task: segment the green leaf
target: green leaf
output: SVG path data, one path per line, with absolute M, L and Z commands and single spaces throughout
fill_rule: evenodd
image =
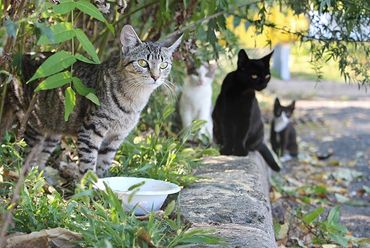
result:
M 163 120 L 166 120 L 175 110 L 176 109 L 172 106 L 168 105 L 168 107 L 167 105 L 163 112 Z
M 324 211 L 324 208 L 320 207 L 318 208 L 317 208 L 311 212 L 303 216 L 303 221 L 307 224 L 311 224 L 314 220 L 318 218 L 320 214 Z
M 182 233 L 181 238 L 180 240 L 181 244 L 216 244 L 225 245 L 226 243 L 224 239 L 216 236 L 217 235 L 210 234 L 215 231 L 211 229 L 189 229 Z
M 128 188 L 128 191 L 131 191 L 145 184 L 145 181 L 143 181 L 139 183 L 133 185 Z
M 215 35 L 215 30 L 217 30 L 217 25 L 216 20 L 212 19 L 211 19 L 208 24 L 207 35 L 207 39 L 212 46 L 215 54 L 215 58 L 218 58 L 218 51 L 216 46 L 217 40 L 216 33 Z
M 348 247 L 348 238 L 344 237 L 343 234 L 334 234 L 330 233 L 329 235 L 330 239 L 338 244 L 342 247 Z
M 78 53 L 74 55 L 76 56 L 75 57 L 76 59 L 85 63 L 93 64 L 97 64 L 97 63 L 93 61 Z
M 89 54 L 96 63 L 100 63 L 100 61 L 97 55 L 95 48 L 83 31 L 80 29 L 75 29 L 75 33 L 77 38 L 86 52 Z
M 328 223 L 332 225 L 334 225 L 339 224 L 340 220 L 340 210 L 339 206 L 337 206 L 331 209 L 327 218 Z
M 73 77 L 72 79 L 73 85 L 76 90 L 80 95 L 84 96 L 88 99 L 94 103 L 99 106 L 100 104 L 100 102 L 98 98 L 95 94 L 95 89 L 85 86 L 82 81 L 78 78 L 77 77 Z
M 44 23 L 40 23 L 36 22 L 35 25 L 39 30 L 41 34 L 40 38 L 43 37 L 52 42 L 55 42 L 55 38 L 54 31 L 50 28 L 52 27 L 48 26 Z
M 77 200 L 82 197 L 89 196 L 87 197 L 92 197 L 94 192 L 92 189 L 87 189 L 89 190 L 85 190 L 73 195 L 71 198 L 71 199 L 76 200 Z
M 222 14 L 220 17 L 219 15 L 216 19 L 217 27 L 216 29 L 219 31 L 221 28 L 222 30 L 226 29 L 226 20 L 224 16 Z
M 98 9 L 92 4 L 88 1 L 84 0 L 79 0 L 81 1 L 75 2 L 75 6 L 81 11 L 98 20 L 102 22 L 107 23 L 106 19 L 104 17 Z
M 176 203 L 174 200 L 170 202 L 167 206 L 164 211 L 164 216 L 168 216 L 174 211 L 176 204 Z
M 239 26 L 241 21 L 241 18 L 238 16 L 234 16 L 233 19 L 233 26 L 234 28 Z
M 72 0 L 63 0 L 58 4 L 53 6 L 53 10 L 55 13 L 62 14 L 62 15 L 70 12 L 76 8 L 76 5 L 74 1 Z
M 107 27 L 114 36 L 115 32 L 113 25 L 110 23 L 107 22 L 105 23 Z
M 67 22 L 62 22 L 64 23 L 59 23 L 52 26 L 50 28 L 53 34 L 53 39 L 51 39 L 46 35 L 42 35 L 39 39 L 37 43 L 37 45 L 57 44 L 71 39 L 75 37 L 75 33 L 73 29 L 72 24 Z
M 68 52 L 64 51 L 59 51 L 51 56 L 45 61 L 42 64 L 37 70 L 30 80 L 29 79 L 27 83 L 39 78 L 46 77 L 61 71 L 75 63 L 76 61 L 75 57 Z
M 35 90 L 35 92 L 37 92 L 43 90 L 47 90 L 57 88 L 62 86 L 68 83 L 69 82 L 71 82 L 71 73 L 68 71 L 63 71 L 65 72 L 58 73 L 49 77 L 40 83 Z
M 16 23 L 9 19 L 8 18 L 5 22 L 5 25 L 8 36 L 10 36 L 14 38 L 16 37 L 17 29 L 18 28 Z
M 366 193 L 369 194 L 370 194 L 370 187 L 369 187 L 365 185 L 362 186 Z
M 88 93 L 85 97 L 97 105 L 100 106 L 100 102 L 97 96 L 93 93 Z
M 94 93 L 96 91 L 92 88 L 90 88 L 84 85 L 82 81 L 78 78 L 77 77 L 73 77 L 72 79 L 73 85 L 78 94 L 85 96 L 90 93 Z
M 65 91 L 65 107 L 64 120 L 67 121 L 68 121 L 69 117 L 73 110 L 75 106 L 76 102 L 76 97 L 75 93 L 71 87 L 68 87 Z
M 135 195 L 139 190 L 140 189 L 134 189 L 129 195 L 127 199 L 128 201 L 128 203 L 130 203 Z

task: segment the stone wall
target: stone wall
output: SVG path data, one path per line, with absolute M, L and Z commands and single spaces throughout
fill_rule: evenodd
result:
M 205 228 L 211 228 L 216 230 L 216 234 L 225 238 L 227 245 L 206 247 L 225 247 L 274 248 L 276 246 L 272 224 L 271 209 L 268 194 L 269 187 L 268 180 L 269 170 L 265 162 L 257 152 L 253 152 L 246 157 L 222 156 L 208 158 L 204 160 L 204 165 L 197 169 L 196 175 L 202 178 L 198 182 L 183 190 L 180 195 L 180 204 L 184 217 L 196 227 Z

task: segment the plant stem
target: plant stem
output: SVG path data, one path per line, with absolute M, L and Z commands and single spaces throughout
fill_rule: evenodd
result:
M 206 17 L 196 21 L 178 30 L 167 35 L 166 37 L 169 37 L 175 35 L 179 35 L 188 30 L 193 29 L 199 25 L 203 24 L 222 15 L 229 13 L 229 11 L 227 10 L 223 10 L 218 12 L 217 12 L 212 15 Z M 255 1 L 253 2 L 242 4 L 233 9 L 233 10 L 237 10 L 243 7 L 244 7 L 260 3 L 260 1 Z
M 71 42 L 71 52 L 74 57 L 75 52 L 74 39 L 74 37 L 72 37 Z M 72 9 L 71 14 L 71 19 L 72 29 L 74 29 L 74 22 L 73 15 L 74 17 L 74 12 Z M 71 74 L 73 74 L 73 65 L 72 63 L 70 70 Z M 71 85 L 71 82 L 70 83 Z
M 121 22 L 125 20 L 125 18 L 140 11 L 141 10 L 146 8 L 152 5 L 157 4 L 160 2 L 156 0 L 155 0 L 141 6 L 130 12 L 121 16 L 122 17 L 112 23 L 113 26 L 115 26 Z M 93 43 L 97 42 L 97 40 L 104 36 L 105 33 L 110 32 L 109 29 L 105 28 L 107 29 L 102 30 L 96 37 L 93 41 Z
M 2 86 L 4 87 L 1 95 L 0 112 L 0 123 L 1 125 L 3 113 L 5 101 L 6 94 L 7 90 L 7 86 L 12 79 L 12 74 L 11 76 L 8 72 L 4 71 L 1 71 L 1 73 L 3 73 L 7 75 L 8 77 L 4 85 Z
M 0 229 L 0 247 L 5 247 L 5 236 L 7 232 L 9 224 L 11 223 L 12 219 L 12 212 L 15 208 L 17 206 L 17 202 L 19 198 L 20 192 L 25 179 L 25 177 L 30 167 L 30 163 L 34 156 L 36 154 L 40 152 L 42 148 L 43 142 L 42 142 L 36 146 L 32 149 L 30 153 L 27 157 L 21 172 L 18 179 L 17 183 L 14 188 L 13 192 L 13 196 L 11 201 L 7 209 L 7 212 L 3 215 L 1 228 Z

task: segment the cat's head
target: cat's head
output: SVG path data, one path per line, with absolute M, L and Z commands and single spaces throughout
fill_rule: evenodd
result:
M 281 104 L 278 98 L 276 98 L 274 104 L 274 117 L 277 118 L 281 117 L 283 115 L 288 118 L 290 118 L 292 115 L 295 108 L 295 100 L 292 101 L 291 104 L 290 104 L 286 106 L 281 105 Z
M 189 72 L 191 80 L 190 81 L 191 84 L 200 86 L 201 85 L 211 85 L 214 79 L 217 66 L 215 63 L 205 62 L 203 63 L 202 63 L 200 67 L 190 72 Z
M 121 62 L 124 69 L 125 75 L 130 82 L 138 86 L 155 88 L 164 83 L 170 73 L 172 65 L 172 55 L 181 42 L 182 35 L 173 35 L 164 40 L 155 42 L 142 42 L 131 25 L 125 25 L 122 30 L 120 35 L 122 58 Z
M 238 76 L 244 82 L 248 84 L 247 87 L 252 88 L 258 91 L 263 90 L 267 85 L 271 78 L 269 62 L 272 55 L 273 51 L 269 54 L 259 59 L 249 59 L 245 51 L 241 49 L 238 54 L 237 70 Z

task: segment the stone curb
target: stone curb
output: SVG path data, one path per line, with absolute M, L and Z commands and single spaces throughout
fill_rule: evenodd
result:
M 256 248 L 272 248 L 277 247 L 275 241 L 272 222 L 271 209 L 268 192 L 269 192 L 269 185 L 268 180 L 270 172 L 265 162 L 257 152 L 252 152 L 246 157 L 222 156 L 205 158 L 204 165 L 198 168 L 195 174 L 202 178 L 198 182 L 183 190 L 180 195 L 180 202 L 181 210 L 186 220 L 193 224 L 193 227 L 208 228 L 212 228 L 218 236 L 224 237 L 227 244 L 220 246 L 211 245 L 207 246 L 191 246 L 194 247 L 218 247 L 239 248 L 243 247 Z

